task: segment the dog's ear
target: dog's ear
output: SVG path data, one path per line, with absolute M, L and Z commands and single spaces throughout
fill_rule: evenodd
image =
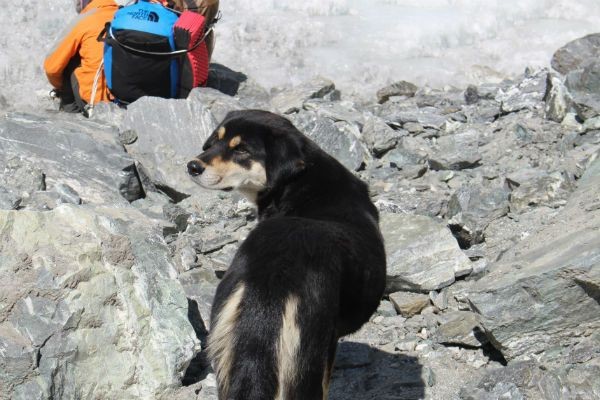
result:
M 271 136 L 266 146 L 266 156 L 265 165 L 267 177 L 267 183 L 269 187 L 274 188 L 284 184 L 302 172 L 305 168 L 305 162 L 303 150 L 303 143 L 300 136 L 292 133 L 294 132 L 277 132 Z

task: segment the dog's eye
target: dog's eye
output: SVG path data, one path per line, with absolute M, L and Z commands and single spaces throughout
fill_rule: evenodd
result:
M 246 156 L 250 154 L 247 148 L 239 146 L 235 148 L 234 151 L 235 154 L 241 156 Z

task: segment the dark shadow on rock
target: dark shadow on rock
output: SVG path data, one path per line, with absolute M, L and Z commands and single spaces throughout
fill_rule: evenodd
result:
M 508 363 L 501 351 L 495 347 L 486 334 L 480 327 L 476 327 L 473 329 L 473 333 L 476 339 L 481 343 L 481 347 L 484 355 L 489 358 L 490 361 L 495 361 L 499 363 L 505 367 Z
M 210 371 L 210 364 L 207 358 L 206 352 L 204 349 L 208 332 L 200 313 L 198 305 L 196 301 L 188 298 L 188 318 L 194 330 L 197 337 L 201 342 L 203 349 L 190 363 L 182 380 L 182 385 L 187 386 L 192 385 L 204 379 Z
M 209 74 L 206 86 L 220 91 L 225 94 L 232 96 L 235 96 L 238 92 L 240 84 L 244 82 L 248 79 L 247 75 L 233 70 L 223 65 L 215 63 L 211 63 L 209 69 Z
M 431 370 L 422 366 L 417 358 L 401 354 L 389 353 L 361 343 L 351 342 L 343 342 L 338 345 L 336 361 L 330 388 L 329 400 L 416 400 L 425 398 L 425 387 L 434 385 L 434 376 Z

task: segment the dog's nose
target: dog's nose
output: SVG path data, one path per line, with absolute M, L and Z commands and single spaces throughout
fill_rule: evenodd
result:
M 188 172 L 191 176 L 197 176 L 202 174 L 202 173 L 205 169 L 201 164 L 200 162 L 196 160 L 192 160 L 187 164 L 187 168 Z

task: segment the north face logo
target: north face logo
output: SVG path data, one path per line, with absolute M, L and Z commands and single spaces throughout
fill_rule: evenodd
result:
M 130 18 L 141 20 L 147 20 L 151 22 L 159 22 L 159 16 L 156 12 L 152 11 L 142 10 L 137 10 L 137 11 L 127 13 L 132 17 Z

